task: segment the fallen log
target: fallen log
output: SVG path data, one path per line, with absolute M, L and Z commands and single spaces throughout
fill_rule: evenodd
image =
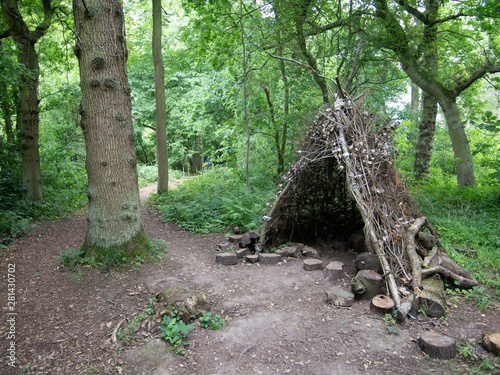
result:
M 441 266 L 434 266 L 434 267 L 422 270 L 422 277 L 428 277 L 434 274 L 440 274 L 449 278 L 455 280 L 460 288 L 471 288 L 480 284 L 475 280 L 463 277 L 456 274 L 450 270 Z

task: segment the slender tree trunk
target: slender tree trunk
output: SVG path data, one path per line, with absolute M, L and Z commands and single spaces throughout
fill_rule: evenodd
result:
M 432 155 L 434 135 L 435 134 L 436 120 L 438 106 L 436 100 L 431 96 L 425 93 L 423 94 L 423 105 L 421 121 L 419 123 L 419 133 L 416 148 L 416 152 L 414 164 L 414 169 L 415 177 L 418 179 L 424 178 L 430 174 L 430 163 Z
M 243 59 L 243 80 L 244 112 L 246 132 L 246 160 L 245 164 L 246 168 L 246 178 L 247 188 L 250 189 L 249 176 L 249 164 L 250 142 L 250 133 L 248 116 L 247 99 L 247 90 L 246 81 L 247 77 L 246 56 L 246 52 L 244 32 L 243 17 L 243 7 L 242 0 L 240 0 L 240 18 L 241 36 Z
M 153 0 L 153 33 L 152 46 L 155 71 L 155 86 L 156 108 L 156 134 L 157 154 L 158 176 L 158 183 L 157 185 L 159 195 L 168 190 L 168 149 L 166 137 L 166 103 L 164 77 L 164 67 L 161 44 L 162 36 L 162 21 L 161 0 Z
M 296 17 L 295 23 L 296 27 L 297 35 L 297 42 L 301 53 L 305 58 L 309 65 L 313 70 L 313 77 L 321 91 L 324 104 L 329 104 L 329 96 L 327 84 L 325 79 L 321 77 L 314 73 L 314 72 L 319 74 L 317 63 L 312 55 L 307 48 L 307 44 L 303 28 L 304 23 L 306 22 L 307 16 L 307 12 L 311 2 L 310 0 L 303 0 L 303 1 L 298 8 L 299 11 Z
M 284 160 L 283 155 L 281 150 L 280 137 L 278 126 L 276 122 L 275 115 L 274 106 L 271 100 L 269 90 L 266 86 L 262 86 L 265 93 L 270 113 L 271 122 L 273 126 L 274 130 L 274 141 L 277 157 L 277 172 L 278 176 L 283 172 L 283 168 Z
M 27 69 L 21 78 L 20 93 L 20 103 L 18 125 L 22 154 L 23 198 L 26 201 L 42 202 L 42 184 L 40 166 L 39 143 L 39 108 L 38 101 L 39 67 L 38 58 L 35 48 L 36 43 L 45 33 L 50 26 L 54 11 L 51 6 L 51 0 L 42 0 L 43 10 L 43 19 L 39 22 L 34 31 L 30 31 L 19 10 L 17 0 L 1 0 L 2 13 L 10 34 L 18 45 L 18 61 Z
M 82 127 L 86 145 L 86 166 L 88 177 L 88 187 L 87 194 L 89 202 L 87 218 L 87 231 L 85 241 L 82 247 L 87 255 L 94 254 L 104 256 L 117 253 L 132 256 L 142 254 L 147 248 L 147 240 L 142 229 L 134 139 L 135 139 L 132 121 L 130 89 L 127 77 L 126 62 L 127 54 L 122 4 L 120 0 L 94 0 L 90 8 L 87 1 L 73 0 L 76 40 L 75 53 L 79 60 L 82 101 L 80 109 Z
M 202 164 L 203 164 L 201 156 L 202 152 L 202 138 L 199 132 L 195 132 L 195 136 L 194 151 L 192 159 L 192 164 L 191 173 L 195 173 L 201 170 L 202 170 Z
M 416 179 L 426 178 L 430 172 L 430 163 L 432 155 L 437 113 L 437 103 L 436 98 L 424 91 L 423 100 L 422 116 L 419 125 L 419 131 L 414 164 L 414 172 Z M 438 67 L 437 45 L 437 25 L 428 26 L 424 24 L 424 43 L 426 47 L 424 51 L 423 60 L 423 67 L 428 77 L 433 80 L 437 80 L 439 65 Z M 426 10 L 428 14 L 428 18 L 433 21 L 437 18 L 438 14 L 439 3 L 434 0 L 430 0 L 426 2 Z
M 281 139 L 281 145 L 280 149 L 281 159 L 281 165 L 278 165 L 278 176 L 284 172 L 284 157 L 286 149 L 288 128 L 289 108 L 289 93 L 288 80 L 286 75 L 285 64 L 284 60 L 279 60 L 278 64 L 279 63 L 281 78 L 283 82 L 284 90 L 283 116 L 282 132 Z
M 412 82 L 411 85 L 411 119 L 415 121 L 418 120 L 420 104 L 420 89 L 417 85 Z
M 38 99 L 39 71 L 38 58 L 34 47 L 31 43 L 25 44 L 20 44 L 19 58 L 19 62 L 26 66 L 28 71 L 22 76 L 22 83 L 20 87 L 20 108 L 19 131 L 22 155 L 23 199 L 26 201 L 42 202 L 42 184 L 40 164 L 39 145 L 39 114 Z

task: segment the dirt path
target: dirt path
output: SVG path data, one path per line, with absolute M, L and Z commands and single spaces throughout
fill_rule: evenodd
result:
M 147 264 L 137 268 L 103 273 L 95 269 L 83 268 L 76 272 L 58 270 L 60 250 L 80 247 L 85 235 L 85 217 L 77 216 L 58 222 L 41 223 L 24 239 L 1 251 L 0 266 L 2 273 L 2 304 L 0 374 L 34 373 L 39 374 L 262 374 L 468 374 L 472 365 L 458 358 L 448 361 L 427 359 L 414 342 L 421 331 L 428 329 L 439 330 L 453 337 L 476 353 L 490 357 L 473 341 L 480 339 L 483 329 L 500 329 L 500 314 L 498 308 L 480 312 L 464 297 L 457 296 L 450 298 L 447 319 L 440 321 L 423 320 L 396 327 L 399 333 L 390 332 L 391 324 L 369 311 L 367 302 L 357 302 L 350 308 L 334 308 L 323 303 L 324 290 L 329 286 L 335 285 L 347 288 L 354 274 L 353 253 L 322 249 L 323 261 L 338 260 L 345 264 L 345 274 L 340 281 L 325 281 L 322 271 L 304 271 L 301 259 L 290 259 L 273 266 L 241 263 L 234 266 L 220 266 L 215 263 L 216 245 L 225 239 L 220 234 L 200 235 L 178 230 L 174 225 L 162 223 L 154 210 L 143 205 L 142 212 L 143 223 L 149 238 L 166 240 L 169 251 L 165 262 L 159 265 Z M 185 356 L 175 355 L 154 334 L 140 330 L 135 333 L 136 341 L 128 346 L 112 343 L 111 336 L 113 329 L 125 318 L 132 319 L 143 311 L 155 293 L 176 286 L 202 290 L 208 294 L 214 314 L 222 314 L 228 325 L 220 330 L 204 330 L 197 326 L 189 335 L 190 345 Z M 15 324 L 7 322 L 7 273 L 9 264 L 15 264 L 16 291 Z M 11 344 L 6 335 L 15 330 L 16 368 L 8 366 L 7 350 Z M 155 187 L 141 188 L 141 199 L 146 198 Z

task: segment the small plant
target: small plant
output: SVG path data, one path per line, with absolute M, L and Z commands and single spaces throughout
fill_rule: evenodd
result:
M 388 331 L 391 334 L 395 334 L 399 335 L 400 333 L 399 329 L 398 328 L 393 326 L 394 325 L 396 325 L 395 315 L 390 313 L 386 313 L 383 319 L 384 322 L 386 323 Z
M 194 329 L 194 326 L 190 325 L 186 325 L 175 313 L 173 317 L 166 315 L 165 314 L 160 326 L 161 333 L 161 337 L 172 345 L 173 349 L 178 353 L 182 352 L 182 347 L 189 344 L 189 342 L 185 341 L 186 337 L 190 331 Z
M 77 266 L 81 264 L 83 259 L 82 257 L 83 253 L 81 250 L 70 247 L 69 249 L 64 251 L 60 251 L 60 255 L 58 258 L 59 261 L 62 261 L 62 263 L 59 267 L 60 269 L 65 268 L 72 270 L 76 269 Z
M 206 329 L 210 327 L 215 330 L 217 330 L 225 326 L 226 326 L 226 324 L 221 315 L 217 315 L 214 317 L 212 317 L 212 312 L 207 312 L 209 313 L 204 313 L 202 317 L 200 319 L 200 327 Z

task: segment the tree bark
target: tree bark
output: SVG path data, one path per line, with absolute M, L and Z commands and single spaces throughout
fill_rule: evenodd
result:
M 91 3 L 81 0 L 73 0 L 76 40 L 75 53 L 79 61 L 82 100 L 80 110 L 82 127 L 86 145 L 86 166 L 88 177 L 88 187 L 87 194 L 89 202 L 86 237 L 82 248 L 88 255 L 92 254 L 105 255 L 124 250 L 134 256 L 143 253 L 146 239 L 141 224 L 139 192 L 131 108 L 130 88 L 128 83 L 126 65 L 127 54 L 122 3 L 118 0 L 95 0 Z
M 446 120 L 454 152 L 454 160 L 456 164 L 457 172 L 457 183 L 459 187 L 463 187 L 470 186 L 475 187 L 476 183 L 473 168 L 473 162 L 470 150 L 469 143 L 465 129 L 461 119 L 460 112 L 455 98 L 446 97 L 439 102 L 444 113 Z
M 42 0 L 44 14 L 43 19 L 32 32 L 29 28 L 19 10 L 17 0 L 1 0 L 2 14 L 9 28 L 9 33 L 18 45 L 18 60 L 26 69 L 21 78 L 20 91 L 20 105 L 18 125 L 22 153 L 23 197 L 25 201 L 42 202 L 42 183 L 40 166 L 39 143 L 39 108 L 38 101 L 39 69 L 38 56 L 35 49 L 35 45 L 46 32 L 50 26 L 54 11 L 51 7 L 51 0 Z
M 411 119 L 416 121 L 417 120 L 419 116 L 420 100 L 420 89 L 417 85 L 412 82 L 411 85 Z
M 431 96 L 425 93 L 423 94 L 423 104 L 422 117 L 419 123 L 419 128 L 414 165 L 414 172 L 417 179 L 422 179 L 429 175 L 430 171 L 430 165 L 433 148 L 433 143 L 436 125 L 436 119 L 438 106 L 436 100 Z
M 155 87 L 156 109 L 156 135 L 157 155 L 158 177 L 157 189 L 159 194 L 168 191 L 168 149 L 166 137 L 166 114 L 164 66 L 162 55 L 161 41 L 162 39 L 162 19 L 161 0 L 153 0 L 153 29 L 152 48 L 155 73 Z

